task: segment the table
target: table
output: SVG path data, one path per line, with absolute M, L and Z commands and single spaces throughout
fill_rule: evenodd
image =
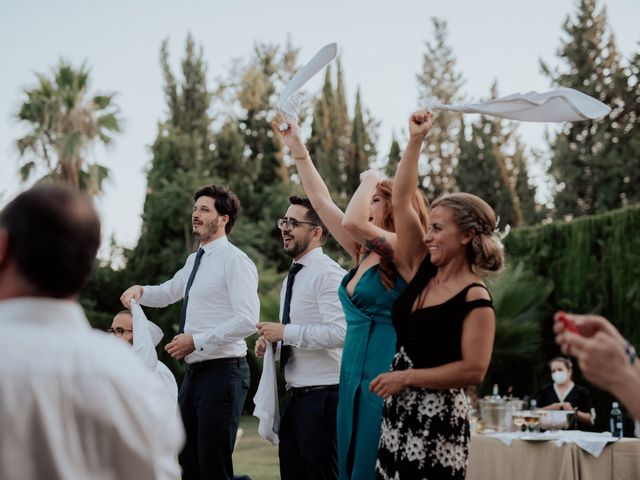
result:
M 497 439 L 479 434 L 472 434 L 466 480 L 621 480 L 640 480 L 640 439 L 624 438 L 605 447 L 600 456 L 596 458 L 573 443 L 568 443 L 558 446 L 552 441 L 538 442 L 515 440 L 509 446 Z

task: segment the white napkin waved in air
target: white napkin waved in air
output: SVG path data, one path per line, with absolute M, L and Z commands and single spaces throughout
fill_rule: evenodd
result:
M 278 108 L 284 115 L 288 121 L 298 121 L 298 117 L 300 110 L 301 97 L 298 91 L 314 76 L 327 65 L 337 56 L 338 50 L 337 43 L 330 43 L 321 48 L 304 66 L 300 68 L 281 93 L 278 100 Z M 287 130 L 286 124 L 280 126 L 281 131 Z
M 255 405 L 253 415 L 259 419 L 258 434 L 276 446 L 280 443 L 278 434 L 280 421 L 278 400 L 278 396 L 276 374 L 275 357 L 272 344 L 267 341 L 263 363 L 263 368 L 258 388 L 253 400 Z
M 441 110 L 465 113 L 476 113 L 514 120 L 537 122 L 572 122 L 598 119 L 608 114 L 612 109 L 598 100 L 572 88 L 562 87 L 541 93 L 533 91 L 523 94 L 518 93 L 484 102 L 472 104 L 450 105 L 433 103 L 427 107 L 431 110 Z
M 288 97 L 280 104 L 279 109 L 285 117 L 289 122 L 298 122 L 303 97 L 302 93 L 299 91 L 292 94 Z

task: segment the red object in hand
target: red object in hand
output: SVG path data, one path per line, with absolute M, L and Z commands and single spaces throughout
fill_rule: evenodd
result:
M 564 311 L 561 310 L 557 312 L 557 316 L 558 320 L 562 322 L 566 330 L 573 333 L 579 333 L 576 326 L 573 321 L 566 316 Z

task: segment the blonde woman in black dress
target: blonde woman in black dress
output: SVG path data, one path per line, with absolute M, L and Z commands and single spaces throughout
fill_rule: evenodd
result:
M 420 111 L 411 115 L 409 122 L 410 139 L 396 174 L 392 202 L 396 224 L 397 244 L 394 260 L 414 273 L 407 288 L 395 301 L 392 316 L 398 339 L 391 372 L 381 374 L 371 382 L 370 389 L 385 399 L 381 436 L 376 467 L 377 479 L 434 479 L 451 478 L 464 479 L 467 465 L 469 436 L 468 409 L 462 387 L 482 383 L 491 358 L 495 328 L 495 317 L 490 295 L 480 278 L 483 273 L 501 270 L 503 263 L 502 247 L 496 234 L 496 216 L 490 206 L 477 196 L 465 193 L 451 194 L 438 199 L 431 205 L 429 230 L 425 235 L 415 214 L 409 207 L 409 193 L 418 180 L 418 160 L 423 140 L 431 127 L 431 112 Z

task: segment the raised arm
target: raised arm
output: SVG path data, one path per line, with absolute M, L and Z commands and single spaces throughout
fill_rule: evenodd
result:
M 361 174 L 361 183 L 352 197 L 348 205 L 342 220 L 342 225 L 346 231 L 355 242 L 364 245 L 371 243 L 375 244 L 374 240 L 378 241 L 382 238 L 391 249 L 395 250 L 396 246 L 396 237 L 395 233 L 382 229 L 370 221 L 371 209 L 372 204 L 383 200 L 376 197 L 376 189 L 381 179 L 375 170 L 367 170 Z
M 412 207 L 412 196 L 418 182 L 418 164 L 422 143 L 425 137 L 430 130 L 432 125 L 431 120 L 432 116 L 431 112 L 423 110 L 412 113 L 409 119 L 409 140 L 396 172 L 392 196 L 392 204 L 397 241 L 397 250 L 394 261 L 399 269 L 406 269 L 415 274 L 428 248 L 424 242 L 424 232 L 417 212 Z
M 312 161 L 306 148 L 301 138 L 300 129 L 296 122 L 288 121 L 279 113 L 272 123 L 274 131 L 281 135 L 294 161 L 305 192 L 322 221 L 337 241 L 355 259 L 357 252 L 357 246 L 342 226 L 343 213 L 331 198 L 330 193 L 327 187 Z M 289 128 L 282 132 L 278 126 L 285 122 Z

